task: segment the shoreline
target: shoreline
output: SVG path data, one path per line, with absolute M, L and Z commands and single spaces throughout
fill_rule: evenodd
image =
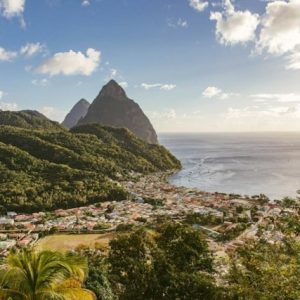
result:
M 205 189 L 201 189 L 200 187 L 196 186 L 197 184 L 189 186 L 185 185 L 176 184 L 171 182 L 170 178 L 180 173 L 180 172 L 184 170 L 182 169 L 168 175 L 168 179 L 167 177 L 166 180 L 169 184 L 176 186 L 174 187 L 181 187 L 189 189 L 196 189 L 201 191 L 205 191 L 208 193 L 214 194 L 215 193 L 231 195 L 230 194 L 238 195 L 241 197 L 246 198 L 259 197 L 262 195 L 266 196 L 270 201 L 280 201 L 285 198 L 296 198 L 298 194 L 298 190 L 300 189 L 296 189 L 293 193 L 291 191 L 289 195 L 288 194 L 284 194 L 275 196 L 270 196 L 266 193 L 263 191 L 255 193 L 238 192 L 234 192 L 230 191 L 229 192 L 223 191 L 217 191 L 215 190 L 209 191 Z M 200 182 L 200 177 L 199 180 Z
M 236 194 L 214 193 L 202 191 L 196 188 L 178 187 L 168 182 L 168 178 L 179 170 L 173 170 L 168 172 L 160 172 L 147 175 L 136 174 L 132 180 L 119 182 L 129 192 L 130 197 L 121 201 L 106 201 L 86 206 L 68 209 L 58 209 L 47 215 L 43 212 L 28 214 L 16 214 L 8 220 L 17 228 L 23 228 L 24 232 L 19 234 L 15 232 L 15 244 L 11 240 L 11 245 L 27 246 L 36 241 L 36 234 L 40 236 L 52 234 L 59 232 L 73 234 L 98 234 L 117 231 L 118 226 L 136 226 L 151 224 L 159 218 L 168 218 L 182 222 L 190 222 L 206 235 L 213 252 L 218 253 L 222 256 L 251 239 L 256 239 L 259 227 L 263 226 L 267 232 L 266 237 L 270 240 L 278 239 L 277 229 L 273 227 L 271 231 L 267 229 L 270 224 L 268 217 L 279 218 L 284 209 L 279 202 L 271 201 L 263 195 L 250 197 L 244 197 Z M 212 219 L 211 223 L 203 224 L 203 216 Z M 3 236 L 7 235 L 8 241 L 12 233 L 8 231 L 2 231 Z

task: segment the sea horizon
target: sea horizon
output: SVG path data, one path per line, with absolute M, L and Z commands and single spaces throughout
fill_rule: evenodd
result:
M 287 131 L 194 131 L 196 132 L 188 131 L 169 132 L 167 131 L 159 131 L 157 132 L 158 136 L 168 134 L 211 134 L 215 134 L 213 133 L 220 134 L 236 134 L 234 133 L 240 134 L 244 133 L 245 134 L 273 134 L 292 133 L 299 133 L 300 135 L 300 131 L 298 130 L 294 131 L 291 130 Z
M 169 178 L 169 182 L 177 186 L 182 186 L 200 189 L 209 192 L 233 193 L 250 196 L 264 194 L 273 200 L 277 199 L 279 200 L 285 197 L 295 197 L 300 187 L 300 183 L 299 179 L 300 175 L 300 143 L 298 138 L 300 132 L 277 132 L 239 133 L 235 132 L 219 133 L 213 132 L 211 133 L 193 133 L 189 134 L 179 133 L 169 133 L 159 134 L 159 138 L 162 144 L 170 150 L 182 163 L 182 168 L 180 171 Z

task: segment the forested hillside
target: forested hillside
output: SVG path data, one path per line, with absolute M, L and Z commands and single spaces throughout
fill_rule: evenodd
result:
M 0 204 L 7 209 L 19 211 L 31 211 L 73 207 L 105 200 L 117 200 L 126 198 L 126 193 L 117 182 L 119 178 L 125 178 L 130 176 L 131 171 L 145 173 L 164 170 L 176 169 L 180 167 L 180 162 L 162 146 L 149 144 L 137 138 L 126 129 L 119 129 L 94 125 L 85 125 L 75 128 L 69 132 L 53 122 L 53 126 L 45 129 L 29 129 L 17 127 L 16 122 L 13 126 L 0 125 Z M 27 123 L 39 128 L 39 122 L 34 117 Z M 19 113 L 11 113 L 14 120 L 19 120 Z
M 8 125 L 13 126 L 30 129 L 54 129 L 58 130 L 63 128 L 59 123 L 50 120 L 42 114 L 37 111 L 30 110 L 16 111 L 18 112 L 12 111 L 1 111 L 0 109 L 0 125 Z

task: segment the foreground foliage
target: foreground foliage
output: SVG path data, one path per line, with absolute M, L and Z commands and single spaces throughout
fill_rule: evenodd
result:
M 30 212 L 43 209 L 68 208 L 98 202 L 104 200 L 118 200 L 126 198 L 126 194 L 116 181 L 120 179 L 129 178 L 132 171 L 143 173 L 176 169 L 180 167 L 180 162 L 163 147 L 158 145 L 150 145 L 137 138 L 127 130 L 105 127 L 94 125 L 86 125 L 75 128 L 70 132 L 64 129 L 50 130 L 36 130 L 0 125 L 0 204 L 9 210 L 24 211 Z
M 10 254 L 3 264 L 0 279 L 0 299 L 36 299 L 40 300 L 57 299 L 63 300 L 74 299 L 90 300 L 94 296 L 100 300 L 155 300 L 159 299 L 196 300 L 252 300 L 256 299 L 269 300 L 295 300 L 300 299 L 300 244 L 295 240 L 288 240 L 279 243 L 271 244 L 262 240 L 249 243 L 233 252 L 228 266 L 229 270 L 223 278 L 214 269 L 215 265 L 207 243 L 201 233 L 190 226 L 171 222 L 166 222 L 152 229 L 140 227 L 118 235 L 115 239 L 111 241 L 109 250 L 100 246 L 94 250 L 82 246 L 77 251 L 79 255 L 73 253 L 63 254 L 55 252 L 36 252 L 28 250 Z
M 89 252 L 89 259 L 91 267 L 87 280 L 87 286 L 97 295 L 98 299 L 105 299 L 109 300 L 118 299 L 127 300 L 132 299 L 143 300 L 170 299 L 243 300 L 253 300 L 257 299 L 268 300 L 295 300 L 300 299 L 300 244 L 294 240 L 287 240 L 283 242 L 271 244 L 262 240 L 249 243 L 233 252 L 228 263 L 228 271 L 224 277 L 219 275 L 214 269 L 215 264 L 209 251 L 207 243 L 201 234 L 191 226 L 171 222 L 167 222 L 153 229 L 138 228 L 126 233 L 121 234 L 110 243 L 110 249 L 107 255 L 93 253 Z M 218 284 L 215 282 L 218 277 Z
M 89 300 L 93 300 L 94 296 L 92 292 L 86 289 L 82 288 L 82 284 L 86 276 L 87 269 L 87 265 L 84 259 L 74 255 L 48 251 L 38 252 L 31 250 L 23 250 L 16 253 L 12 253 L 5 259 L 4 263 L 1 267 L 0 280 L 0 299 L 29 300 L 75 300 L 80 299 Z
M 88 278 L 86 283 L 88 287 L 95 292 L 99 299 L 133 299 L 137 300 L 176 299 L 220 299 L 220 289 L 216 287 L 213 277 L 213 260 L 205 240 L 199 232 L 189 226 L 170 222 L 162 225 L 154 230 L 149 230 L 145 228 L 138 228 L 128 233 L 121 234 L 110 243 L 110 249 L 107 258 L 97 259 L 99 264 L 91 263 L 92 267 L 89 272 Z M 97 255 L 91 254 L 89 260 L 93 262 Z
M 276 299 L 289 300 L 300 299 L 300 245 L 294 240 L 288 240 L 283 243 L 271 244 L 264 241 L 256 242 L 241 248 L 233 256 L 231 262 L 231 266 L 228 278 L 228 282 L 230 299 L 247 299 L 251 300 L 260 299 L 271 300 Z

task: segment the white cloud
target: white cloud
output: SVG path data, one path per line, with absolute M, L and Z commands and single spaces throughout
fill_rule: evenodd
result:
M 152 84 L 142 83 L 141 86 L 143 88 L 146 90 L 154 89 L 155 88 L 159 88 L 161 90 L 170 91 L 176 88 L 176 85 L 174 84 L 166 84 L 158 83 Z
M 1 100 L 4 94 L 4 92 L 0 90 L 0 100 Z
M 174 84 L 162 84 L 160 87 L 161 90 L 169 91 L 175 89 L 176 87 L 176 85 Z
M 286 69 L 291 70 L 299 70 L 300 68 L 300 52 L 296 52 L 298 53 L 293 53 L 288 56 L 287 57 L 288 62 L 286 68 Z
M 222 91 L 223 90 L 214 86 L 208 86 L 202 93 L 202 95 L 206 98 L 215 98 L 224 99 L 228 99 L 230 97 L 237 96 L 240 94 L 234 93 L 226 93 Z
M 181 19 L 183 18 L 178 18 L 178 20 L 176 22 L 170 19 L 167 20 L 167 23 L 169 27 L 174 28 L 188 28 L 188 24 L 187 20 Z
M 246 106 L 248 107 L 240 108 L 231 108 L 233 107 L 228 108 L 226 115 L 226 118 L 230 119 L 257 118 L 278 118 L 282 116 L 289 115 L 290 117 L 294 116 L 295 117 L 299 117 L 300 115 L 300 107 L 298 106 L 277 106 L 273 107 L 273 106 L 266 107 L 262 109 L 261 107 L 257 106 Z
M 49 85 L 49 80 L 46 78 L 42 78 L 44 79 L 36 79 L 32 80 L 32 84 L 38 86 L 45 86 Z
M 128 86 L 128 82 L 124 81 L 117 83 L 123 88 L 127 88 Z
M 118 76 L 118 72 L 117 69 L 112 68 L 111 70 L 110 68 L 110 71 L 109 78 L 112 79 L 116 78 Z
M 108 73 L 104 80 L 106 82 L 111 80 L 112 79 L 113 79 L 118 82 L 120 82 L 120 83 L 125 85 L 127 84 L 126 88 L 128 85 L 128 84 L 125 79 L 122 75 L 120 71 L 114 68 L 107 69 Z
M 218 88 L 213 86 L 211 86 L 207 87 L 203 92 L 202 95 L 207 98 L 212 98 L 218 96 L 222 93 L 222 90 Z
M 207 1 L 197 0 L 189 0 L 189 5 L 196 10 L 200 12 L 204 11 L 205 9 L 206 8 L 207 8 L 209 3 Z
M 12 61 L 17 55 L 17 53 L 12 51 L 9 51 L 1 47 L 0 48 L 0 61 Z
M 3 16 L 7 18 L 10 18 L 18 16 L 22 16 L 25 6 L 25 0 L 0 0 L 0 11 Z
M 268 102 L 273 101 L 271 102 L 287 103 L 300 102 L 300 94 L 292 93 L 259 93 L 261 94 L 257 94 L 251 95 L 251 98 L 253 98 L 255 102 L 260 102 L 265 103 L 263 102 Z
M 180 27 L 187 28 L 188 26 L 188 22 L 187 21 L 180 18 L 179 18 L 177 22 L 177 25 Z
M 27 43 L 25 46 L 21 47 L 20 52 L 21 54 L 27 56 L 25 57 L 30 57 L 38 53 L 41 53 L 45 51 L 46 50 L 46 46 L 38 42 L 39 43 Z
M 88 76 L 92 74 L 96 70 L 100 63 L 101 56 L 101 52 L 96 50 L 92 48 L 88 48 L 86 52 L 86 56 L 83 52 L 76 52 L 72 50 L 65 52 L 56 53 L 36 68 L 36 71 L 43 74 L 48 74 L 51 76 L 62 74 L 67 76 L 70 75 L 83 75 Z
M 300 47 L 300 0 L 290 0 L 286 1 L 280 0 L 269 2 L 266 7 L 266 12 L 262 20 L 262 28 L 259 36 L 259 40 L 256 48 L 260 51 L 264 50 L 271 54 L 277 55 L 281 55 L 287 53 L 291 51 L 296 51 L 298 47 Z M 294 65 L 292 62 L 292 66 Z
M 246 43 L 255 39 L 256 35 L 255 33 L 257 28 L 259 24 L 259 15 L 251 13 L 249 10 L 241 11 L 236 11 L 230 0 L 224 0 L 224 12 L 211 12 L 210 19 L 216 21 L 216 28 L 215 32 L 218 39 L 220 43 L 225 44 L 229 44 L 233 45 L 239 43 Z
M 177 115 L 177 114 L 174 108 L 171 108 L 162 112 L 149 112 L 149 115 L 150 119 L 157 120 L 174 119 L 176 119 Z
M 270 131 L 300 131 L 300 124 L 299 120 L 300 116 L 300 109 L 299 105 L 291 105 L 293 106 L 285 105 L 269 105 L 263 104 L 258 106 L 258 105 L 242 107 L 231 107 L 225 112 L 221 114 L 219 120 L 220 130 L 231 131 L 261 132 Z M 214 126 L 210 128 L 214 130 Z
M 83 6 L 89 6 L 91 4 L 90 0 L 83 0 L 81 4 Z
M 153 89 L 151 88 L 156 88 L 161 86 L 161 84 L 152 84 L 142 83 L 141 86 L 143 88 L 146 90 Z
M 0 102 L 0 110 L 4 110 L 5 111 L 9 110 L 10 111 L 14 111 L 18 110 L 18 105 L 16 103 Z

